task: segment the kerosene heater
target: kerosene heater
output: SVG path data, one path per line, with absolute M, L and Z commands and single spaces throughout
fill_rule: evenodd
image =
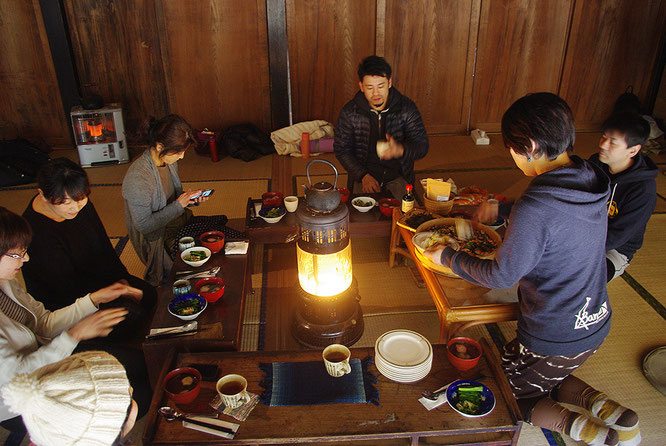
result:
M 121 109 L 118 103 L 111 103 L 96 109 L 85 109 L 80 106 L 73 107 L 70 114 L 77 148 L 81 166 L 88 167 L 111 164 L 125 163 L 129 162 L 129 153 L 127 148 L 125 132 Z
M 353 345 L 361 336 L 364 329 L 363 318 L 356 279 L 352 276 L 351 245 L 349 235 L 349 212 L 345 203 L 341 203 L 339 191 L 336 189 L 338 173 L 334 165 L 324 160 L 313 160 L 308 164 L 306 171 L 310 188 L 306 188 L 305 202 L 298 207 L 296 214 L 298 223 L 297 256 L 299 285 L 296 286 L 299 302 L 293 321 L 292 330 L 293 335 L 300 344 L 310 348 L 321 348 L 334 343 Z M 309 174 L 309 167 L 316 162 L 330 165 L 335 172 L 335 186 L 325 181 L 312 185 Z

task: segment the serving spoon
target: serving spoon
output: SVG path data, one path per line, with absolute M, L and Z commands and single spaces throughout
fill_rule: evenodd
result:
M 169 406 L 163 406 L 158 409 L 158 412 L 165 418 L 167 422 L 171 422 L 175 420 L 182 420 L 192 424 L 205 427 L 211 429 L 229 434 L 233 436 L 235 433 L 235 431 L 217 424 L 209 423 L 200 420 L 196 420 L 191 418 L 186 414 L 175 409 Z M 201 415 L 206 417 L 215 418 L 211 416 Z

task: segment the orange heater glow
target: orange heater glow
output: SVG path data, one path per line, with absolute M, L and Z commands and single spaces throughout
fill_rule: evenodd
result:
M 101 119 L 90 119 L 87 124 L 91 139 L 92 138 L 95 140 L 101 140 L 103 133 L 103 127 Z
M 297 246 L 298 273 L 300 286 L 309 293 L 314 295 L 323 297 L 336 295 L 346 290 L 352 284 L 351 242 L 343 250 L 330 254 L 315 254 L 305 251 Z

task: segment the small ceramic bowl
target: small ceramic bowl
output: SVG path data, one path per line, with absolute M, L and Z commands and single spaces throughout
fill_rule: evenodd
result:
M 198 267 L 202 265 L 207 262 L 210 258 L 212 253 L 210 249 L 206 247 L 198 247 L 194 246 L 196 247 L 189 248 L 185 250 L 181 253 L 181 259 L 187 264 L 193 267 Z M 193 261 L 188 260 L 190 253 L 196 251 L 203 251 L 206 255 L 205 259 Z
M 195 289 L 197 293 L 204 297 L 207 301 L 211 303 L 215 302 L 220 299 L 223 295 L 225 290 L 225 282 L 223 279 L 216 277 L 212 277 L 208 278 L 204 278 L 198 281 L 195 285 Z M 206 285 L 218 285 L 221 287 L 219 290 L 212 292 L 206 292 L 201 290 L 201 288 Z
M 496 402 L 494 395 L 488 387 L 478 381 L 468 380 L 458 380 L 448 386 L 447 393 L 447 400 L 450 406 L 453 410 L 466 417 L 482 417 L 489 414 L 494 409 Z M 478 413 L 468 413 L 458 407 L 458 403 L 460 402 L 460 397 L 462 393 L 459 389 L 461 387 L 480 387 L 481 389 L 479 393 L 481 398 Z
M 280 221 L 284 216 L 286 213 L 286 209 L 284 208 L 277 208 L 280 212 L 279 216 L 275 217 L 268 217 L 267 215 L 271 210 L 276 208 L 264 208 L 259 211 L 259 217 L 260 217 L 268 223 L 276 223 Z
M 376 202 L 374 198 L 365 196 L 357 197 L 352 199 L 352 206 L 360 212 L 364 213 L 369 211 L 375 206 Z M 367 205 L 361 205 L 356 203 L 363 203 Z M 370 202 L 372 204 L 366 204 Z
M 196 319 L 207 307 L 207 303 L 206 299 L 202 296 L 198 294 L 186 294 L 179 296 L 172 299 L 168 306 L 169 313 L 178 318 L 187 321 Z M 192 299 L 196 299 L 199 303 L 199 311 L 191 314 L 182 315 L 177 313 L 175 309 L 176 305 Z
M 171 400 L 172 400 L 177 404 L 181 404 L 185 405 L 193 402 L 199 394 L 202 377 L 199 371 L 191 367 L 180 367 L 169 372 L 165 377 L 162 384 L 165 392 Z M 175 387 L 182 386 L 182 383 L 169 383 L 172 379 L 177 378 L 178 375 L 183 375 L 184 380 L 190 377 L 197 383 L 191 389 L 181 392 L 175 392 Z
M 176 280 L 173 284 L 173 293 L 176 297 L 184 294 L 188 294 L 192 292 L 191 283 L 187 280 L 179 279 L 181 280 Z
M 219 231 L 210 231 L 200 235 L 199 238 L 200 241 L 203 246 L 209 248 L 212 253 L 215 254 L 222 250 L 224 246 L 225 240 L 225 234 Z
M 447 346 L 447 356 L 451 364 L 457 369 L 461 371 L 469 370 L 477 365 L 481 356 L 482 349 L 479 343 L 472 338 L 464 337 L 455 337 L 448 341 Z M 470 357 L 459 357 L 465 355 Z
M 400 206 L 400 201 L 394 198 L 383 198 L 379 200 L 379 208 L 381 213 L 385 215 L 390 217 L 393 213 L 393 209 Z

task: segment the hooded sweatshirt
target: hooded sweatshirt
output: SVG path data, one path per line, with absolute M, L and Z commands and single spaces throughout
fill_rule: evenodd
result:
M 606 234 L 606 205 L 609 195 L 608 179 L 596 166 L 576 156 L 572 156 L 572 165 L 556 169 L 537 176 L 512 208 L 509 225 L 502 245 L 493 260 L 483 260 L 447 248 L 442 255 L 442 264 L 450 264 L 453 271 L 464 279 L 489 288 L 508 288 L 519 282 L 518 295 L 520 313 L 518 317 L 517 338 L 527 348 L 541 355 L 574 355 L 599 346 L 610 330 L 611 311 L 606 290 L 605 246 Z
M 588 160 L 600 167 L 611 180 L 611 197 L 608 207 L 608 232 L 606 242 L 606 250 L 616 250 L 631 260 L 636 252 L 642 245 L 647 223 L 655 208 L 657 199 L 655 178 L 658 174 L 658 168 L 651 159 L 639 153 L 633 157 L 635 163 L 627 169 L 617 174 L 611 174 L 607 165 L 600 161 L 597 153 Z

